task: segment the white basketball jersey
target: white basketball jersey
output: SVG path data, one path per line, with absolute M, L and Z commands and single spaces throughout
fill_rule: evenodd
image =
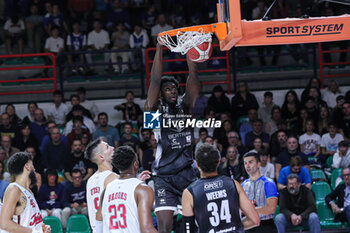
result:
M 89 178 L 87 184 L 86 188 L 88 212 L 92 232 L 95 232 L 96 220 L 96 215 L 99 205 L 99 200 L 104 188 L 104 184 L 105 180 L 112 172 L 113 171 L 105 170 L 107 171 L 100 172 L 98 171 Z
M 103 201 L 102 209 L 103 219 L 103 233 L 115 233 L 119 232 L 126 233 L 140 233 L 140 227 L 138 214 L 138 210 L 135 199 L 134 193 L 135 189 L 142 181 L 136 178 L 131 178 L 123 180 L 117 179 L 107 185 Z
M 35 229 L 40 232 L 42 232 L 42 227 L 43 221 L 41 213 L 33 194 L 29 191 L 23 187 L 16 183 L 12 183 L 12 185 L 16 185 L 24 194 L 26 197 L 26 206 L 24 210 L 21 214 L 17 216 L 13 216 L 13 221 L 17 222 L 21 226 L 33 229 Z M 6 201 L 4 198 L 4 202 Z

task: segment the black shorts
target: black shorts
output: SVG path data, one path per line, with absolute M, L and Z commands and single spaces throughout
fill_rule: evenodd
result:
M 155 201 L 155 212 L 163 210 L 171 210 L 176 212 L 179 205 L 181 206 L 181 199 L 183 191 L 192 183 L 197 179 L 194 169 L 190 166 L 182 170 L 178 173 L 174 175 L 168 176 L 155 176 L 154 179 Z

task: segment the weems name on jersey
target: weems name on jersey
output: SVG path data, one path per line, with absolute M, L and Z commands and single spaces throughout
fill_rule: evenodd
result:
M 206 193 L 206 198 L 207 196 L 208 201 L 216 200 L 217 199 L 226 198 L 227 196 L 226 190 L 224 188 L 223 190 L 213 191 L 215 192 Z

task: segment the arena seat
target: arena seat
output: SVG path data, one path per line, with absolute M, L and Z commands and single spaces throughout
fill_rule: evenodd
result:
M 43 219 L 44 224 L 46 225 L 50 225 L 51 229 L 51 233 L 63 233 L 62 224 L 61 226 L 61 221 L 56 217 L 52 216 L 48 216 Z
M 91 233 L 89 222 L 86 216 L 78 214 L 79 215 L 74 215 L 70 216 L 68 220 L 66 233 Z
M 326 161 L 327 166 L 330 168 L 332 168 L 333 160 L 333 156 L 329 156 Z
M 330 208 L 329 209 L 326 203 L 318 203 L 317 206 L 317 212 L 320 220 L 321 228 L 324 229 L 333 229 L 342 228 L 342 223 L 340 222 L 333 222 L 334 218 L 334 214 Z
M 310 172 L 311 177 L 312 181 L 326 181 L 326 177 L 324 173 L 321 169 L 311 169 Z
M 334 190 L 336 187 L 336 181 L 338 177 L 341 177 L 342 172 L 342 168 L 336 168 L 338 169 L 334 169 L 332 172 L 331 179 L 331 188 Z
M 314 192 L 316 201 L 316 204 L 320 203 L 324 203 L 326 195 L 328 195 L 331 191 L 331 189 L 328 183 L 324 182 L 320 181 L 322 182 L 316 182 L 312 184 L 312 191 Z

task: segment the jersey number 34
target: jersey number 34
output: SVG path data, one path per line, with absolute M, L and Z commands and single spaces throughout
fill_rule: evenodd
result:
M 231 216 L 230 212 L 229 203 L 227 199 L 221 201 L 221 206 L 219 211 L 217 203 L 213 202 L 209 202 L 207 205 L 207 210 L 212 213 L 211 214 L 212 216 L 208 218 L 210 222 L 213 227 L 217 227 L 220 223 L 220 221 L 226 221 L 226 223 L 231 223 Z M 220 210 L 220 214 L 219 212 Z

